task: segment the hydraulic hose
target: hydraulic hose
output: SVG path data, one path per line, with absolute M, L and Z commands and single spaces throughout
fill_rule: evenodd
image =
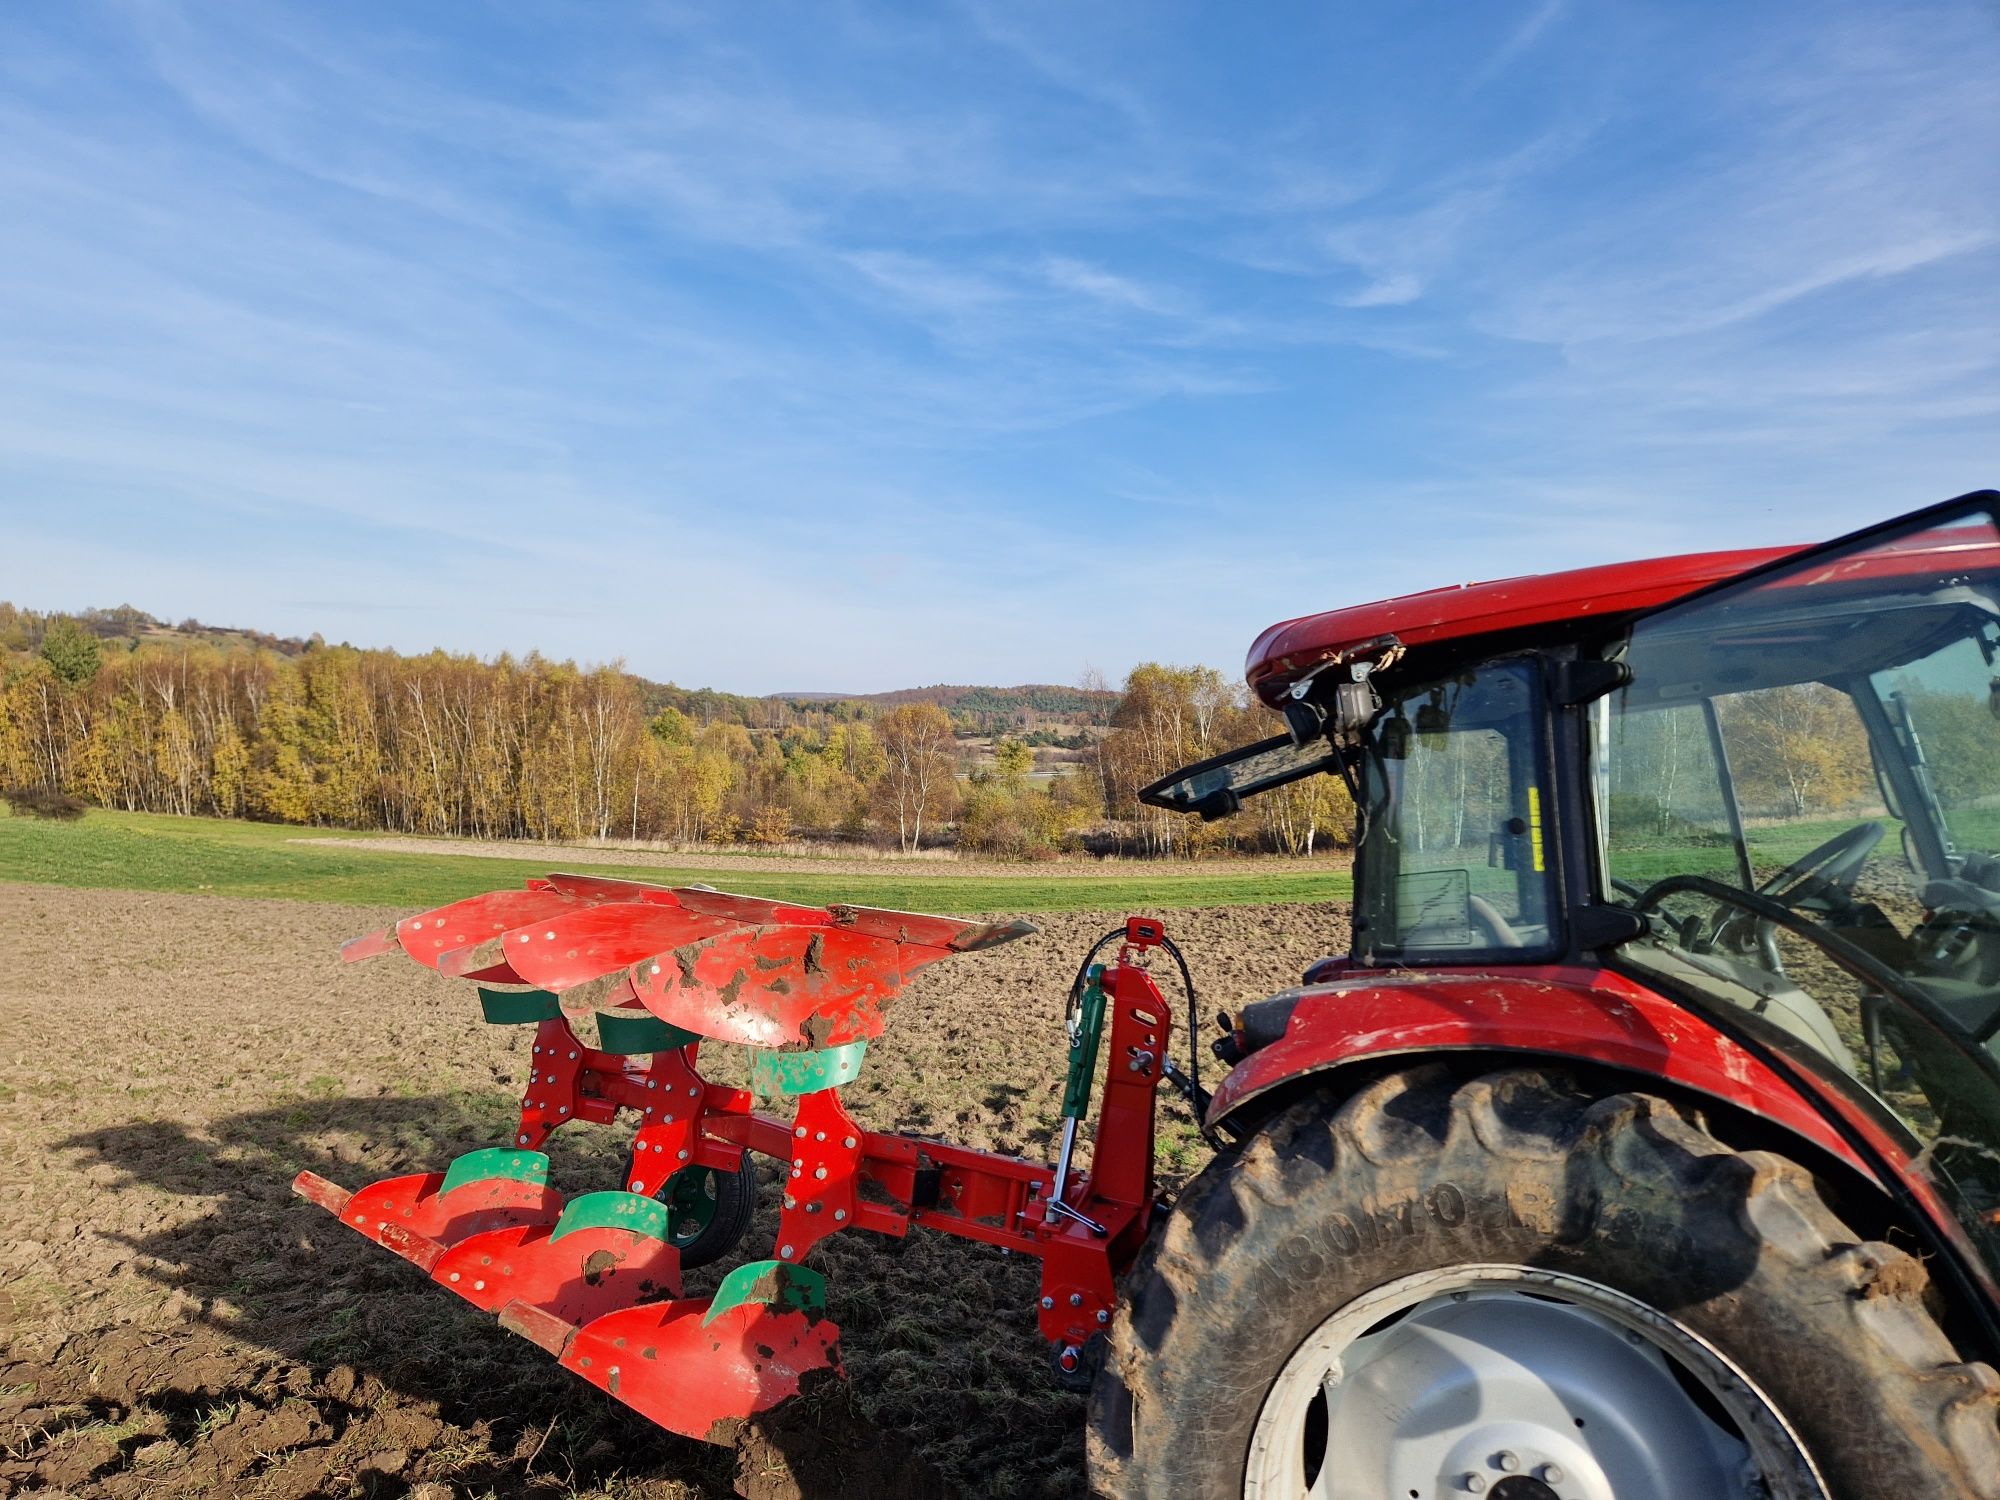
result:
M 1065 1134 L 1070 1140 L 1088 1112 L 1088 1100 L 1095 1069 L 1096 1049 L 1094 1039 L 1085 1050 L 1080 1046 L 1081 1032 L 1086 1023 L 1085 1002 L 1097 956 L 1107 947 L 1126 936 L 1127 928 L 1122 924 L 1104 933 L 1087 951 L 1069 988 L 1065 1020 L 1071 1044 L 1071 1064 L 1064 1097 Z M 1204 1120 L 1199 1058 L 1198 995 L 1189 966 L 1179 945 L 1163 931 L 1160 941 L 1178 969 L 1185 993 L 1189 1040 L 1188 1082 L 1190 1086 L 1188 1102 L 1198 1132 L 1214 1150 L 1222 1145 Z M 1101 1024 L 1101 1005 L 1095 1019 Z

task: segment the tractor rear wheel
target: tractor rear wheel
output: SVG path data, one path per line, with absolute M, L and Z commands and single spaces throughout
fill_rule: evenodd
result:
M 2000 1496 L 2000 1376 L 1961 1359 L 1926 1307 L 1927 1275 L 1916 1259 L 1886 1244 L 1861 1242 L 1831 1214 L 1802 1165 L 1765 1151 L 1734 1152 L 1705 1131 L 1692 1111 L 1645 1093 L 1591 1091 L 1561 1071 L 1516 1069 L 1468 1079 L 1434 1063 L 1382 1078 L 1348 1100 L 1295 1104 L 1197 1178 L 1134 1268 L 1090 1408 L 1092 1481 L 1108 1497 L 1285 1500 L 1648 1500 L 1964 1500 Z

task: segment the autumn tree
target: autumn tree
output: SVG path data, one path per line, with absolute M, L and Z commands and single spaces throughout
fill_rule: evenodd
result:
M 1335 844 L 1350 843 L 1356 809 L 1345 783 L 1334 773 L 1313 774 L 1262 793 L 1253 804 L 1278 848 L 1288 855 L 1311 856 L 1322 837 Z
M 295 676 L 281 680 L 277 689 L 266 699 L 258 724 L 258 754 L 249 781 L 249 803 L 251 810 L 274 821 L 298 824 L 309 822 L 312 811 L 312 771 L 307 741 L 306 716 L 299 684 Z
M 641 729 L 634 693 L 620 663 L 597 668 L 583 680 L 579 706 L 583 723 L 584 768 L 588 783 L 591 827 L 599 841 L 608 838 L 614 817 L 618 816 L 629 796 L 635 797 L 634 782 L 636 746 Z
M 950 717 L 943 709 L 932 703 L 911 703 L 891 710 L 878 721 L 877 734 L 884 758 L 884 769 L 876 791 L 877 805 L 886 821 L 894 821 L 900 846 L 906 853 L 920 847 L 926 821 L 934 827 L 950 815 L 957 796 L 957 755 Z
M 1132 669 L 1112 718 L 1112 730 L 1096 747 L 1107 812 L 1136 824 L 1142 847 L 1151 853 L 1190 852 L 1198 845 L 1229 839 L 1235 831 L 1226 824 L 1201 825 L 1181 814 L 1143 807 L 1137 803 L 1137 790 L 1183 766 L 1269 734 L 1271 720 L 1244 707 L 1240 692 L 1209 667 L 1176 667 L 1148 662 Z
M 1718 702 L 1739 800 L 1746 808 L 1767 809 L 1793 817 L 1843 808 L 1866 793 L 1871 763 L 1866 734 L 1850 699 L 1845 694 L 1819 683 L 1801 683 L 1742 693 Z
M 1004 780 L 1015 783 L 1023 783 L 1033 767 L 1034 753 L 1030 746 L 1017 738 L 1002 738 L 994 746 L 994 773 Z
M 647 728 L 652 738 L 664 747 L 670 748 L 691 745 L 693 740 L 693 728 L 686 716 L 676 709 L 670 706 L 661 710 L 648 721 Z

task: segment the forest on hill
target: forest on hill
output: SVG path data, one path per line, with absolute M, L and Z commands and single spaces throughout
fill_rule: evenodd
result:
M 876 710 L 924 701 L 946 708 L 960 733 L 986 735 L 1016 732 L 1033 743 L 1055 743 L 1081 726 L 1106 724 L 1118 695 L 1107 689 L 1045 684 L 998 686 L 944 684 L 863 694 L 805 691 L 756 696 L 657 682 L 632 674 L 648 716 L 670 706 L 702 723 L 731 722 L 753 729 L 784 729 L 822 718 L 864 718 Z M 212 625 L 190 617 L 173 625 L 129 604 L 106 608 L 90 608 L 67 616 L 108 650 L 132 650 L 142 645 L 264 649 L 292 659 L 328 645 L 321 636 L 286 637 L 250 628 Z M 0 652 L 32 653 L 38 650 L 48 626 L 62 615 L 28 610 L 0 600 Z
M 1352 815 L 1343 789 L 1328 777 L 1259 800 L 1253 813 L 1212 826 L 1138 807 L 1135 789 L 1179 766 L 1273 732 L 1274 719 L 1211 669 L 1140 665 L 1117 692 L 1038 687 L 917 689 L 870 698 L 750 697 L 646 682 L 613 665 L 370 650 L 186 623 L 170 627 L 130 607 L 58 617 L 0 605 L 0 788 L 48 788 L 102 807 L 404 832 L 561 840 L 627 838 L 697 843 L 777 843 L 802 838 L 874 839 L 908 849 L 947 844 L 1009 857 L 1043 857 L 1084 848 L 1179 856 L 1219 848 L 1309 853 L 1345 839 Z

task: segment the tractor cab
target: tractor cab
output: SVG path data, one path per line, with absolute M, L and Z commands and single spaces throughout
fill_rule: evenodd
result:
M 2000 1270 L 2000 669 L 2000 496 L 1983 494 L 1810 551 L 1712 554 L 1454 589 L 1287 622 L 1265 633 L 1251 653 L 1249 681 L 1289 722 L 1284 738 L 1216 759 L 1148 790 L 1149 801 L 1218 816 L 1263 786 L 1324 770 L 1346 776 L 1358 811 L 1353 948 L 1340 974 L 1606 969 L 1628 976 L 1778 1059 L 1841 1129 L 1876 1136 L 1939 1197 L 1988 1289 Z

